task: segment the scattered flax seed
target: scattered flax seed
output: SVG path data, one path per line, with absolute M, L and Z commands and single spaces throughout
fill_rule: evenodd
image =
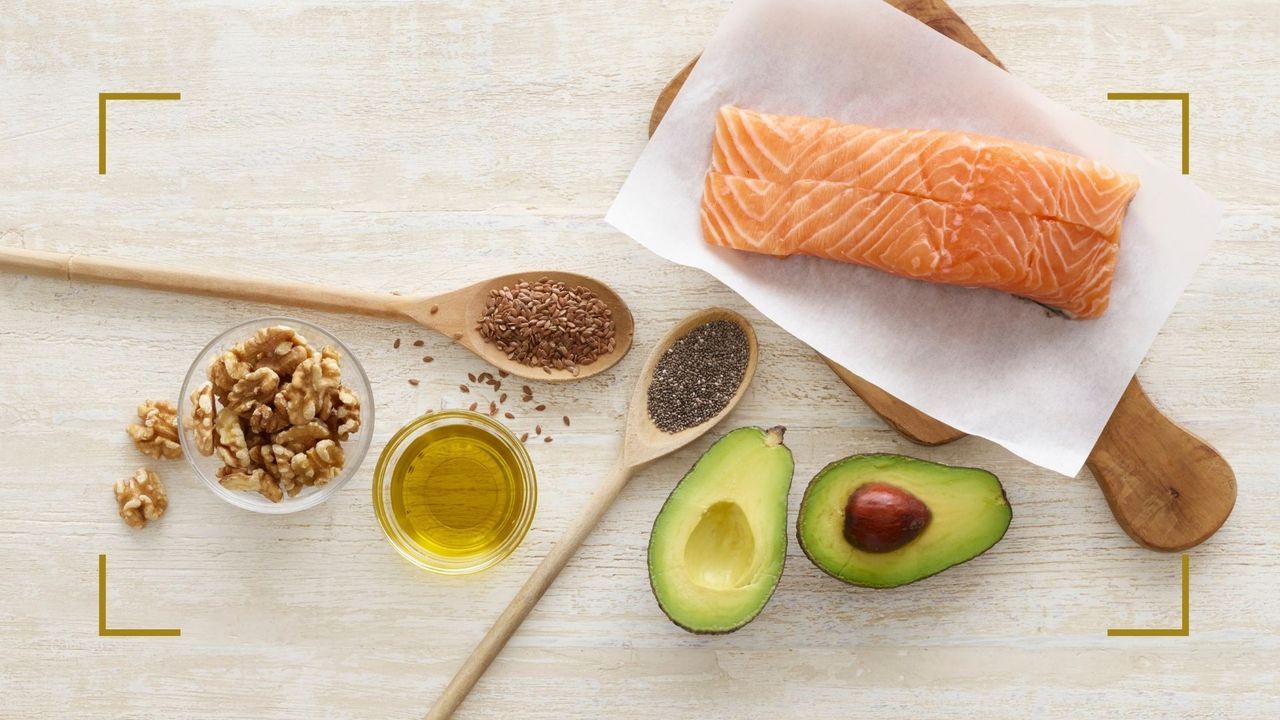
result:
M 493 388 L 496 391 L 501 389 L 501 381 L 497 380 L 492 380 L 490 384 Z
M 529 436 L 528 432 L 526 432 L 521 435 L 520 440 L 523 443 L 527 442 L 527 440 Z
M 520 399 L 524 402 L 529 402 L 533 399 L 531 395 L 525 395 Z
M 460 391 L 464 393 L 469 393 L 470 392 L 470 388 L 468 386 L 464 385 L 459 385 L 459 387 Z
M 416 347 L 422 347 L 425 345 L 425 341 L 421 340 L 417 340 L 412 343 Z
M 570 426 L 570 419 L 567 415 L 563 417 L 563 422 L 565 426 Z
M 540 412 L 545 411 L 547 405 L 543 404 L 538 404 L 540 405 L 535 406 L 535 410 Z
M 507 419 L 515 419 L 515 417 L 513 413 L 509 412 L 505 412 L 503 416 Z
M 401 339 L 396 337 L 393 343 L 393 348 L 396 349 L 400 348 L 401 344 Z
M 428 355 L 423 357 L 423 362 L 425 363 L 429 363 L 433 362 L 434 358 Z
M 439 310 L 439 306 L 434 304 L 430 307 L 429 312 L 432 315 L 437 314 Z
M 486 309 L 477 321 L 476 328 L 482 338 L 496 347 L 510 359 L 527 366 L 541 367 L 547 372 L 588 364 L 615 349 L 615 326 L 610 307 L 589 289 L 541 278 L 536 281 L 521 280 L 510 286 L 491 290 Z
M 538 436 L 542 434 L 542 429 L 540 424 L 535 426 L 535 432 Z
M 505 403 L 508 397 L 507 393 L 502 393 L 499 398 L 499 403 Z
M 523 394 L 531 397 L 533 393 L 532 389 L 527 385 L 523 385 L 522 390 Z
M 499 369 L 499 376 L 502 378 L 506 378 L 510 375 L 507 371 Z
M 490 403 L 489 416 L 496 416 L 498 411 L 497 404 L 491 401 Z
M 544 443 L 551 443 L 552 441 L 552 436 L 548 436 L 544 438 Z
M 419 380 L 414 378 L 409 378 L 408 383 L 412 386 L 418 386 L 419 384 Z
M 469 381 L 473 383 L 477 382 L 477 378 L 475 374 L 469 373 L 468 372 L 468 377 Z
M 476 411 L 476 410 L 478 406 L 478 402 L 474 402 L 469 405 L 469 410 L 473 412 Z

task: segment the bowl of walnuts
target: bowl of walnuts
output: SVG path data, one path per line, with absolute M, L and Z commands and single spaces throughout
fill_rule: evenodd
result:
M 313 508 L 334 494 L 355 474 L 369 449 L 373 428 L 373 398 L 364 369 L 340 340 L 316 325 L 292 318 L 268 317 L 242 323 L 217 336 L 196 356 L 184 380 L 178 404 L 180 446 L 198 475 L 214 493 L 234 505 L 256 512 L 282 514 Z

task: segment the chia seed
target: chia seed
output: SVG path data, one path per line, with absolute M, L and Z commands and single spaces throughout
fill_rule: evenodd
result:
M 661 431 L 675 433 L 702 424 L 719 414 L 728 404 L 742 383 L 749 356 L 749 341 L 740 326 L 731 321 L 717 320 L 699 326 L 674 342 L 657 362 L 647 395 L 648 416 Z

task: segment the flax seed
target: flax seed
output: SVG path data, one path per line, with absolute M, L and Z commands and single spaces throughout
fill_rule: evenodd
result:
M 475 326 L 481 337 L 502 351 L 510 359 L 532 367 L 541 367 L 548 375 L 555 369 L 569 368 L 576 374 L 577 366 L 589 364 L 615 348 L 615 326 L 609 306 L 588 289 L 542 278 L 533 283 L 523 279 L 511 286 L 491 290 L 485 311 Z

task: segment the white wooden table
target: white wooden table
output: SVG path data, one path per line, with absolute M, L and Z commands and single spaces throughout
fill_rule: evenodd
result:
M 536 392 L 574 427 L 555 427 L 556 443 L 531 447 L 541 480 L 540 508 L 530 537 L 509 561 L 482 575 L 448 580 L 414 569 L 383 540 L 367 491 L 375 457 L 392 431 L 427 408 L 464 404 L 456 385 L 483 365 L 441 340 L 392 322 L 298 312 L 342 336 L 375 379 L 377 436 L 361 475 L 324 507 L 289 517 L 252 516 L 213 497 L 181 461 L 152 463 L 168 483 L 172 508 L 156 525 L 134 532 L 117 519 L 110 484 L 143 463 L 122 430 L 140 399 L 173 396 L 197 348 L 226 326 L 278 308 L 0 275 L 0 542 L 0 716 L 18 718 L 418 718 L 598 482 L 618 448 L 626 392 L 649 345 L 682 314 L 714 303 L 735 307 L 758 322 L 764 358 L 753 388 L 729 424 L 785 424 L 797 464 L 792 513 L 809 478 L 827 461 L 859 451 L 893 451 L 992 469 L 1003 479 L 1016 512 L 1009 536 L 983 558 L 916 585 L 892 591 L 854 590 L 820 574 L 791 542 L 786 572 L 774 600 L 756 621 L 731 637 L 696 638 L 669 624 L 650 595 L 644 560 L 649 528 L 662 500 L 711 438 L 642 471 L 458 713 L 465 718 L 808 718 L 812 717 L 1269 718 L 1280 715 L 1280 561 L 1277 552 L 1280 450 L 1280 188 L 1275 171 L 1280 155 L 1280 14 L 1271 0 L 1116 2 L 957 0 L 956 7 L 1016 75 L 1177 165 L 1179 129 L 1174 105 L 1106 102 L 1107 91 L 1189 91 L 1192 97 L 1192 176 L 1228 208 L 1219 242 L 1139 371 L 1156 403 L 1221 449 L 1236 469 L 1240 493 L 1235 515 L 1215 538 L 1191 552 L 1191 636 L 1110 639 L 1106 628 L 1179 625 L 1179 558 L 1137 549 L 1113 522 L 1091 477 L 1056 478 L 978 439 L 934 449 L 914 447 L 886 428 L 815 356 L 702 273 L 667 265 L 603 224 L 601 216 L 643 144 L 651 101 L 672 73 L 700 49 L 728 3 L 681 0 L 614 2 L 453 2 L 155 3 L 138 0 L 107 6 L 14 2 L 0 8 L 0 244 L 125 257 L 387 291 L 437 291 L 517 268 L 557 267 L 600 276 L 622 291 L 637 316 L 637 350 L 607 376 Z M 117 102 L 110 105 L 108 174 L 97 175 L 96 99 L 101 91 L 181 91 L 180 102 Z M 98 637 L 97 555 L 108 554 L 111 627 L 181 627 L 181 637 Z

